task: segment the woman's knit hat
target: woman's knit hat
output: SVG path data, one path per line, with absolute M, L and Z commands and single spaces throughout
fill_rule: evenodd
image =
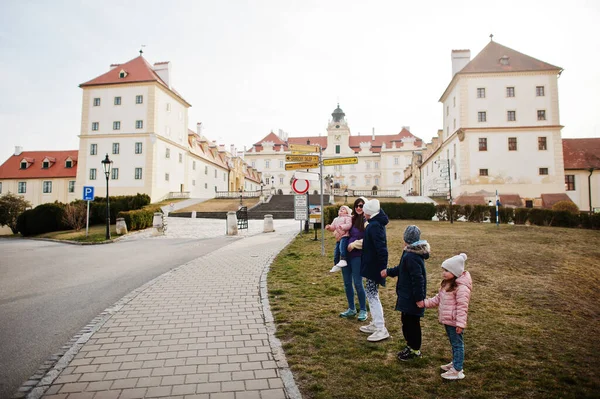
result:
M 451 273 L 456 277 L 460 277 L 464 271 L 465 260 L 467 259 L 467 255 L 464 253 L 460 253 L 460 254 L 452 257 L 446 260 L 442 263 L 441 267 Z
M 380 204 L 379 200 L 375 199 L 373 199 L 366 202 L 363 207 L 363 212 L 368 215 L 373 215 L 379 212 L 380 210 Z
M 410 245 L 420 240 L 420 235 L 421 233 L 419 228 L 415 225 L 409 225 L 405 230 L 403 239 L 406 243 Z

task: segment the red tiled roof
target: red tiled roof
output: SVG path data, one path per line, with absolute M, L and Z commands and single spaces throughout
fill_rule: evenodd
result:
M 360 152 L 360 142 L 371 142 L 371 152 L 377 153 L 381 151 L 381 148 L 384 142 L 387 148 L 391 148 L 393 142 L 396 142 L 396 148 L 403 147 L 402 138 L 415 137 L 415 146 L 422 146 L 422 140 L 411 133 L 407 129 L 403 128 L 398 134 L 392 135 L 376 135 L 374 139 L 370 135 L 358 136 L 350 136 L 349 141 L 349 146 L 357 152 Z M 280 151 L 281 147 L 287 152 L 289 144 L 307 144 L 308 140 L 313 145 L 320 145 L 322 149 L 327 149 L 327 136 L 315 136 L 289 137 L 287 143 L 272 132 L 271 133 L 253 145 L 254 152 L 259 152 L 263 150 L 262 143 L 266 141 L 274 142 L 274 151 Z
M 523 206 L 523 202 L 521 198 L 518 194 L 500 194 L 499 196 L 500 204 L 503 206 L 510 206 L 521 207 Z
M 459 205 L 485 205 L 487 204 L 485 200 L 484 196 L 474 195 L 461 195 L 453 201 L 454 204 Z
M 589 169 L 591 168 L 600 169 L 600 138 L 581 138 L 579 139 L 562 139 L 563 149 L 564 169 Z
M 157 82 L 174 94 L 187 104 L 190 105 L 178 92 L 168 86 L 159 76 L 152 67 L 141 55 L 123 64 L 110 64 L 116 67 L 107 72 L 87 82 L 80 84 L 80 87 L 84 87 L 115 84 L 149 82 Z M 127 74 L 123 79 L 118 76 L 123 69 Z
M 470 61 L 458 74 L 473 73 L 505 72 L 530 71 L 561 70 L 561 68 L 539 60 L 502 45 L 494 41 L 490 41 L 475 58 Z M 501 64 L 500 59 L 505 56 L 509 57 L 507 65 Z
M 544 208 L 551 209 L 554 204 L 560 201 L 568 201 L 572 202 L 572 201 L 569 196 L 565 193 L 557 193 L 555 194 L 541 194 L 542 203 L 542 207 Z
M 24 179 L 47 178 L 57 178 L 76 177 L 77 168 L 75 164 L 70 168 L 65 168 L 65 162 L 68 158 L 76 162 L 78 150 L 67 150 L 65 151 L 25 151 L 18 155 L 13 155 L 5 162 L 0 167 L 0 179 Z M 56 162 L 51 164 L 50 168 L 42 169 L 42 161 L 46 158 L 55 158 Z M 26 169 L 20 169 L 20 164 L 22 160 L 27 160 L 31 165 Z

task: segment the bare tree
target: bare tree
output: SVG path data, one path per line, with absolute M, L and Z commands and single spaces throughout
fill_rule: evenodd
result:
M 64 223 L 73 229 L 77 231 L 81 230 L 85 224 L 86 220 L 86 204 L 82 201 L 74 201 L 73 203 L 66 205 L 63 220 Z

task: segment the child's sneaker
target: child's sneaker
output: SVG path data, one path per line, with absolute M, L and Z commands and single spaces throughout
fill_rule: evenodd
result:
M 360 310 L 358 314 L 358 321 L 365 321 L 367 319 L 368 315 L 367 311 L 365 310 Z
M 397 358 L 401 361 L 407 361 L 413 359 L 422 357 L 422 354 L 420 350 L 416 351 L 408 347 L 408 351 L 403 351 L 398 354 Z
M 452 367 L 453 369 L 453 364 L 451 361 L 450 363 L 440 366 L 441 370 L 445 371 L 449 371 Z
M 357 314 L 356 310 L 349 309 L 344 312 L 340 313 L 340 317 L 344 318 L 348 318 L 353 317 Z
M 329 272 L 332 273 L 337 272 L 341 270 L 341 267 L 340 267 L 336 265 L 335 264 Z
M 377 331 L 377 329 L 372 321 L 371 323 L 365 326 L 362 326 L 358 329 L 362 332 L 366 333 L 371 334 Z
M 444 373 L 441 374 L 441 377 L 448 380 L 457 380 L 465 378 L 465 376 L 463 370 L 458 371 L 456 370 L 452 367 L 452 368 Z
M 342 268 L 340 267 L 346 267 L 347 265 L 347 261 L 342 259 L 343 260 L 340 260 L 335 266 Z
M 380 329 L 377 330 L 367 338 L 368 341 L 373 342 L 381 341 L 390 337 L 388 330 L 384 327 Z

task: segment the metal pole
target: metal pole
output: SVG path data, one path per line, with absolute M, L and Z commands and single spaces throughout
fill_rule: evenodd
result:
M 310 189 L 309 189 L 306 194 L 307 208 L 307 218 L 305 222 L 305 233 L 308 233 L 309 231 L 310 210 L 309 197 L 309 195 Z
M 321 255 L 323 256 L 325 255 L 324 246 L 324 224 L 323 191 L 323 176 L 322 153 L 322 149 L 319 145 L 319 158 L 320 174 L 319 178 L 320 182 L 320 199 L 321 215 L 320 219 L 321 235 Z M 316 237 L 316 228 L 315 230 L 315 239 Z
M 592 199 L 591 181 L 591 177 L 593 173 L 594 169 L 595 168 L 590 168 L 589 170 L 590 174 L 588 176 L 588 185 L 589 205 L 589 212 L 591 216 L 593 214 Z
M 450 163 L 450 159 L 447 160 L 448 166 L 448 172 L 449 192 L 449 199 L 450 201 L 449 204 L 450 222 L 452 225 L 453 221 L 452 202 L 451 180 L 451 174 Z
M 107 201 L 106 212 L 107 223 L 106 228 L 106 240 L 110 240 L 110 218 L 109 191 L 109 173 L 105 173 L 106 177 L 107 186 L 106 201 Z
M 86 237 L 88 237 L 89 227 L 89 216 L 90 202 L 88 199 L 87 204 L 87 209 L 86 226 Z
M 499 201 L 498 194 L 498 190 L 496 190 L 496 208 L 495 206 L 496 214 L 496 222 L 497 228 L 499 225 L 499 211 L 498 207 Z

